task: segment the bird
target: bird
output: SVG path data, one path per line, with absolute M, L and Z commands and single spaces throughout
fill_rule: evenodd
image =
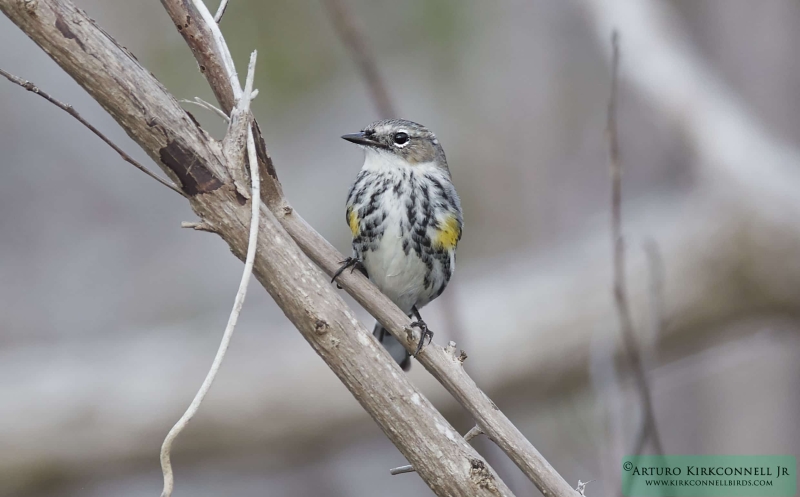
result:
M 444 151 L 436 135 L 420 124 L 402 119 L 375 121 L 357 133 L 345 134 L 342 138 L 361 147 L 365 152 L 363 165 L 348 193 L 346 204 L 346 222 L 352 233 L 352 256 L 343 261 L 332 282 L 347 268 L 358 269 L 407 315 L 416 319 L 410 325 L 420 329 L 420 337 L 414 357 L 420 352 L 426 339 L 430 342 L 433 334 L 421 317 L 419 310 L 443 293 L 454 273 L 457 247 L 462 235 L 463 219 L 461 203 L 453 183 Z M 397 339 L 376 322 L 373 334 L 405 372 L 410 370 L 411 356 Z

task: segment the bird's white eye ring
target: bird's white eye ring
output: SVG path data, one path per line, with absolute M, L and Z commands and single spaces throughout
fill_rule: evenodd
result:
M 393 139 L 395 145 L 399 147 L 404 147 L 408 143 L 409 139 L 408 135 L 403 129 L 394 134 Z

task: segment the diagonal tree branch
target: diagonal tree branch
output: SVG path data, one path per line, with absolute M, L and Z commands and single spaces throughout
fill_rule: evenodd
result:
M 388 354 L 373 338 L 327 281 L 323 273 L 309 261 L 268 208 L 261 206 L 259 228 L 253 273 L 304 337 L 376 422 L 437 495 L 511 496 L 511 492 L 479 455 L 408 380 Z M 0 0 L 0 10 L 27 34 L 100 103 L 137 143 L 181 186 L 196 214 L 215 229 L 239 259 L 246 259 L 251 210 L 233 186 L 222 146 L 197 125 L 158 81 L 127 51 L 68 0 L 39 0 L 35 2 Z M 229 113 L 232 108 L 230 104 L 222 109 Z
M 466 372 L 454 347 L 444 348 L 432 342 L 417 357 L 418 361 L 442 384 L 471 415 L 480 429 L 497 444 L 545 495 L 576 495 L 575 491 L 476 384 Z M 294 210 L 284 196 L 272 162 L 264 147 L 264 154 L 259 156 L 260 165 L 269 171 L 262 178 L 262 199 L 284 228 L 310 259 L 331 276 L 338 269 L 344 257 Z M 224 38 L 215 35 L 216 23 L 209 27 L 202 25 L 210 15 L 201 0 L 193 0 L 191 5 L 181 0 L 161 0 L 176 26 L 185 26 L 179 30 L 196 57 L 200 67 L 228 68 L 232 62 L 218 60 L 230 56 L 227 47 L 217 47 L 216 43 L 225 43 Z M 416 350 L 416 335 L 410 326 L 411 320 L 366 278 L 358 272 L 345 271 L 337 280 L 344 289 L 411 352 Z M 226 113 L 230 104 L 228 99 L 237 92 L 235 79 L 224 73 L 205 71 L 205 75 L 215 95 L 224 99 L 218 101 Z M 186 18 L 193 21 L 181 24 Z M 262 157 L 268 159 L 263 164 Z

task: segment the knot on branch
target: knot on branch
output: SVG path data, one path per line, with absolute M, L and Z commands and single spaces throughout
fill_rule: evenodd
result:
M 36 15 L 36 11 L 38 8 L 38 0 L 21 0 L 20 4 L 21 3 L 23 7 L 28 13 L 32 15 Z
M 494 475 L 489 471 L 484 462 L 478 459 L 470 459 L 470 480 L 480 488 L 492 491 L 497 491 Z
M 326 321 L 319 319 L 318 318 L 315 322 L 315 326 L 314 327 L 315 331 L 318 335 L 322 335 L 327 333 L 329 329 L 329 325 Z

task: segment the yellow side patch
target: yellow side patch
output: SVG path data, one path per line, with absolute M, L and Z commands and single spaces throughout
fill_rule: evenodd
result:
M 441 224 L 434 241 L 435 245 L 439 246 L 446 249 L 451 249 L 456 247 L 461 235 L 461 229 L 458 220 L 455 216 L 450 215 Z
M 351 230 L 353 238 L 357 237 L 360 230 L 359 222 L 356 211 L 352 210 L 349 213 L 348 218 L 349 226 Z

